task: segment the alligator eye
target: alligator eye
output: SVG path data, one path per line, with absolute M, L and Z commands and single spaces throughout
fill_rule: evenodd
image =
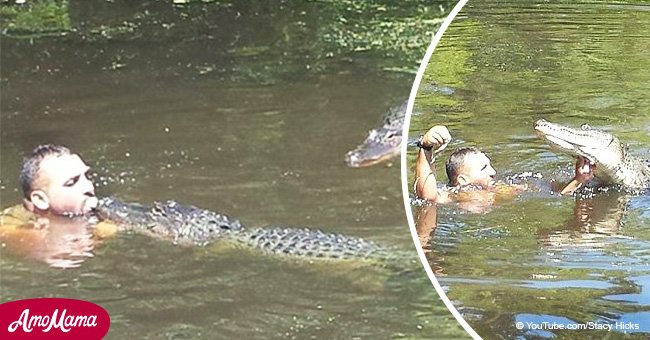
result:
M 229 230 L 230 228 L 230 226 L 226 224 L 221 224 L 221 222 L 216 220 L 209 220 L 208 223 L 222 230 Z
M 156 203 L 152 206 L 151 212 L 157 215 L 164 215 L 164 211 L 160 204 Z
M 586 130 L 591 130 L 591 126 L 590 125 L 585 123 L 586 124 L 581 125 L 581 129 Z

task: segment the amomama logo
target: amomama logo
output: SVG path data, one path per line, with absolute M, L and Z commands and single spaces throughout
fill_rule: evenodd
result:
M 36 298 L 9 302 L 0 304 L 0 339 L 102 339 L 108 331 L 110 324 L 110 318 L 107 312 L 101 307 L 88 301 L 60 298 Z

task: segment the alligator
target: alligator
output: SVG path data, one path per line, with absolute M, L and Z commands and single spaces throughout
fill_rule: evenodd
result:
M 650 167 L 642 160 L 630 154 L 627 146 L 621 143 L 616 136 L 601 130 L 594 129 L 585 124 L 578 129 L 568 127 L 541 119 L 535 123 L 535 130 L 539 137 L 545 140 L 551 147 L 569 155 L 586 159 L 595 177 L 599 178 L 605 185 L 617 185 L 626 190 L 636 191 L 648 188 L 650 184 Z
M 407 109 L 408 99 L 407 99 L 388 109 L 384 116 L 381 127 L 370 130 L 366 139 L 353 150 L 348 152 L 345 157 L 346 165 L 357 168 L 370 166 L 376 164 L 389 160 L 400 154 L 400 149 L 402 141 L 402 131 L 405 119 Z M 450 87 L 431 84 L 424 84 L 420 87 L 422 91 L 447 95 L 453 94 L 456 90 Z
M 353 150 L 348 152 L 345 157 L 347 165 L 351 167 L 366 167 L 391 159 L 399 154 L 402 140 L 402 130 L 407 109 L 408 99 L 399 104 L 391 107 L 385 115 L 381 127 L 377 129 L 370 130 L 366 139 L 358 146 Z
M 220 240 L 226 240 L 267 253 L 297 257 L 305 259 L 354 259 L 387 260 L 395 258 L 389 248 L 383 247 L 373 242 L 357 238 L 305 228 L 266 227 L 268 228 L 245 228 L 239 221 L 228 216 L 189 205 L 183 205 L 174 201 L 156 202 L 150 205 L 123 201 L 114 197 L 101 198 L 95 212 L 99 219 L 111 221 L 119 226 L 121 230 L 131 231 L 170 241 L 175 244 L 188 246 L 192 245 L 204 246 Z

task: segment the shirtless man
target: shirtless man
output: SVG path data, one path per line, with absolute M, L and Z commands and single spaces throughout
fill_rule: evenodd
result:
M 488 211 L 499 197 L 509 198 L 518 191 L 523 190 L 524 186 L 509 185 L 496 181 L 496 172 L 486 154 L 473 147 L 464 147 L 457 150 L 450 156 L 446 163 L 446 171 L 449 181 L 448 186 L 444 188 L 438 188 L 435 172 L 435 156 L 446 147 L 452 138 L 446 126 L 434 126 L 423 135 L 419 142 L 420 149 L 417 156 L 415 174 L 415 192 L 418 197 L 434 203 L 449 203 L 456 202 L 462 210 L 477 213 L 482 213 Z M 431 251 L 430 242 L 437 224 L 437 208 L 435 204 L 420 207 L 416 219 L 416 230 L 425 253 Z M 559 192 L 564 195 L 572 193 L 593 177 L 593 169 L 585 159 L 579 159 L 576 164 L 575 178 Z
M 20 178 L 20 182 L 23 192 L 23 203 L 6 209 L 0 215 L 0 239 L 5 247 L 13 252 L 44 261 L 55 267 L 76 267 L 87 257 L 91 256 L 97 240 L 115 233 L 117 227 L 104 223 L 92 226 L 84 219 L 74 217 L 91 211 L 98 203 L 94 190 L 94 185 L 87 175 L 89 168 L 78 155 L 71 153 L 69 149 L 56 145 L 40 145 L 24 160 Z
M 480 195 L 495 191 L 499 184 L 496 180 L 496 172 L 486 154 L 473 147 L 464 147 L 455 151 L 446 162 L 446 171 L 449 181 L 449 188 L 459 192 L 466 188 L 471 187 Z M 423 135 L 419 142 L 420 149 L 417 157 L 415 174 L 416 178 L 415 185 L 415 192 L 418 197 L 437 203 L 448 203 L 453 201 L 449 190 L 442 190 L 438 188 L 435 176 L 435 155 L 447 146 L 451 140 L 451 136 L 446 126 L 434 126 Z M 575 178 L 559 192 L 562 194 L 571 194 L 593 177 L 593 168 L 585 164 L 585 159 L 579 159 L 576 164 Z

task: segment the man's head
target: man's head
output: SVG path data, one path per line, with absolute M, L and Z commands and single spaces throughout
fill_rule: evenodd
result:
M 496 172 L 491 165 L 490 160 L 485 154 L 476 148 L 472 147 L 465 147 L 457 150 L 452 154 L 446 163 L 446 170 L 450 186 L 479 185 L 485 187 L 491 186 L 494 183 Z
M 51 212 L 57 214 L 64 214 L 69 213 L 76 214 L 86 212 L 96 205 L 97 200 L 94 191 L 94 186 L 87 176 L 89 168 L 78 155 L 72 153 L 66 147 L 48 144 L 36 147 L 29 156 L 24 159 L 23 166 L 20 177 L 21 186 L 23 191 L 25 206 L 30 210 L 37 213 Z

